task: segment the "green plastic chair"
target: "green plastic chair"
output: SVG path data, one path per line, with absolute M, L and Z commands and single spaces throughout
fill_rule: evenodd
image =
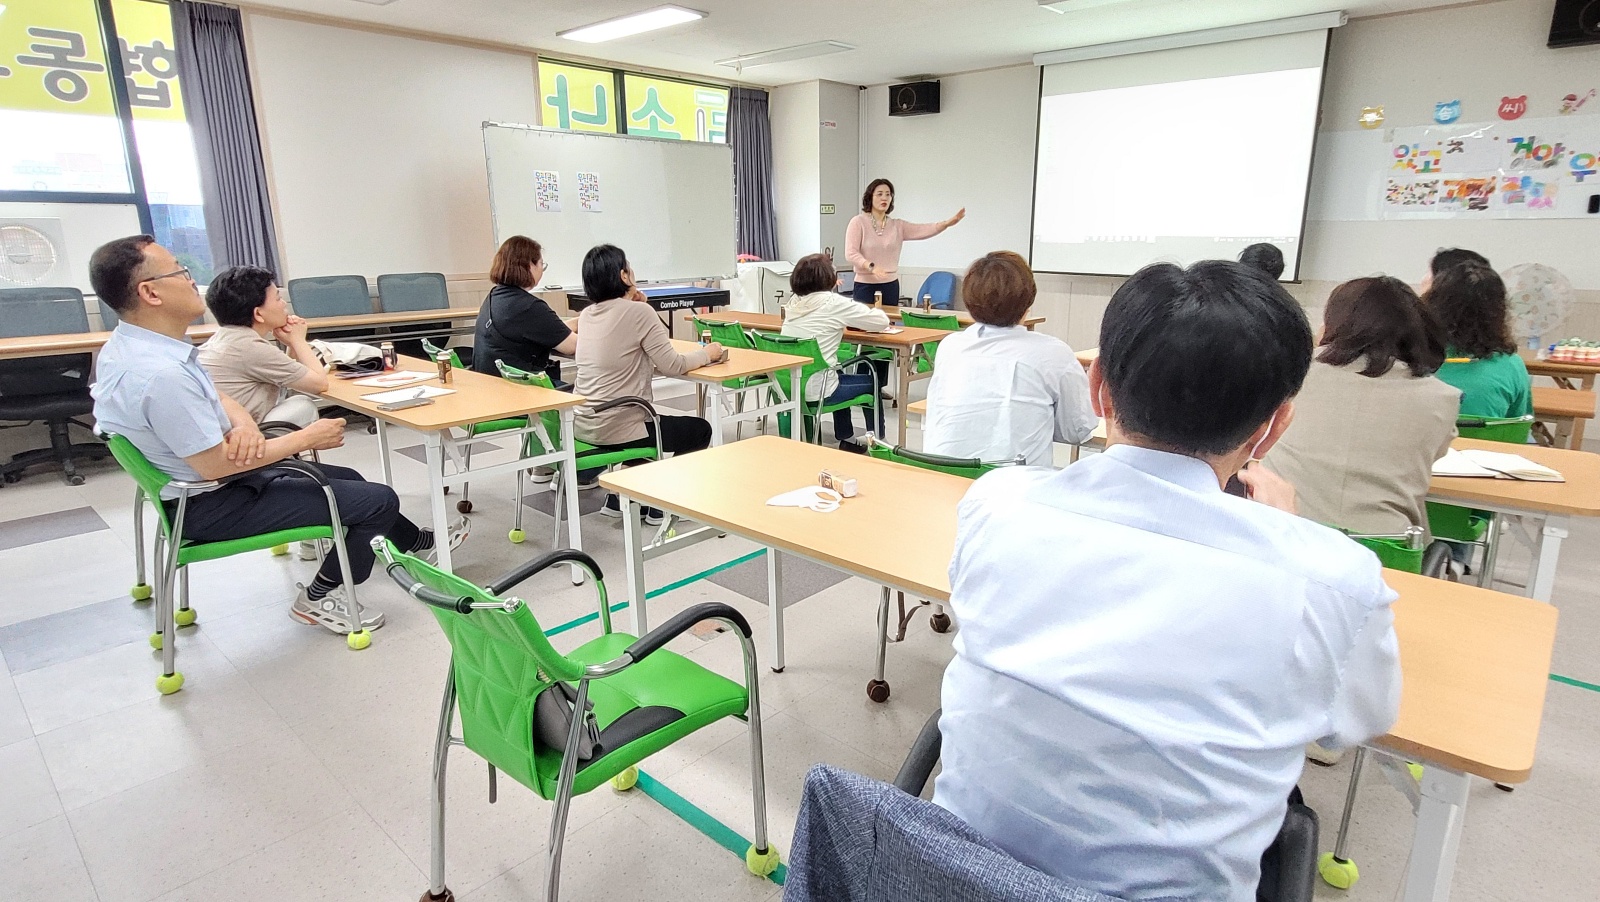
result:
M 129 440 L 117 434 L 104 436 L 113 456 L 136 483 L 135 536 L 139 548 L 138 581 L 133 594 L 136 599 L 155 597 L 155 630 L 149 639 L 152 648 L 162 651 L 163 671 L 155 683 L 163 696 L 181 690 L 185 678 L 176 669 L 176 628 L 195 624 L 197 616 L 189 604 L 188 565 L 301 541 L 330 540 L 339 552 L 347 607 L 338 614 L 345 622 L 347 646 L 356 651 L 371 645 L 371 633 L 360 626 L 354 583 L 344 551 L 344 533 L 335 498 L 326 478 L 314 464 L 291 458 L 271 464 L 271 468 L 294 470 L 312 478 L 323 488 L 329 505 L 331 525 L 284 529 L 249 537 L 204 543 L 173 539 L 181 534 L 190 494 L 219 487 L 224 480 L 192 482 L 175 480 L 156 468 Z M 142 499 L 160 499 L 165 488 L 178 492 L 177 504 L 170 517 L 165 505 L 153 501 L 159 528 L 154 545 L 154 587 L 144 584 Z
M 916 451 L 884 442 L 869 431 L 864 440 L 868 455 L 874 458 L 969 479 L 974 479 L 1001 467 L 1025 465 L 1025 458 L 1020 455 L 1010 460 L 996 461 L 957 458 Z M 867 682 L 867 696 L 874 702 L 885 702 L 892 692 L 885 678 L 886 654 L 889 624 L 889 589 L 886 585 L 881 590 L 878 624 L 878 649 L 875 678 Z M 908 611 L 904 591 L 896 591 L 899 619 L 898 632 L 893 642 L 903 641 L 910 619 L 923 609 L 931 606 L 930 627 L 934 632 L 943 633 L 950 631 L 951 621 L 942 604 L 920 598 Z
M 879 388 L 876 373 L 860 359 L 845 361 L 830 366 L 823 357 L 816 339 L 795 337 L 763 332 L 753 332 L 752 336 L 757 350 L 811 358 L 811 362 L 802 366 L 801 387 L 791 385 L 791 373 L 788 369 L 772 373 L 773 382 L 790 398 L 799 397 L 803 413 L 806 442 L 821 443 L 820 416 L 853 407 L 871 407 L 874 412 L 872 422 L 881 423 L 883 414 L 880 407 Z M 862 394 L 838 403 L 828 404 L 821 398 L 814 402 L 806 399 L 804 389 L 817 374 L 830 371 L 842 373 L 851 366 L 862 366 L 873 374 L 873 389 L 870 395 Z M 789 415 L 780 413 L 778 417 L 780 434 L 787 438 L 791 436 Z
M 618 792 L 630 789 L 638 782 L 638 762 L 726 716 L 745 720 L 749 727 L 755 841 L 744 854 L 748 870 L 766 878 L 781 862 L 767 838 L 760 701 L 756 653 L 749 624 L 741 613 L 725 603 L 705 602 L 690 607 L 641 638 L 613 631 L 607 595 L 599 566 L 585 553 L 564 548 L 524 564 L 482 588 L 400 552 L 380 536 L 372 543 L 390 576 L 412 597 L 428 606 L 453 649 L 435 738 L 431 810 L 431 874 L 426 901 L 454 898 L 446 884 L 444 836 L 447 757 L 452 744 L 460 744 L 489 764 L 491 803 L 497 796 L 496 772 L 503 772 L 554 805 L 547 851 L 546 901 L 557 902 L 565 828 L 571 799 L 609 782 Z M 556 652 L 525 601 L 503 594 L 537 573 L 559 564 L 573 564 L 587 573 L 596 587 L 602 635 L 567 654 Z M 705 619 L 724 622 L 740 636 L 745 682 L 743 686 L 663 647 Z M 565 717 L 539 716 L 542 706 L 565 711 Z M 462 725 L 460 738 L 451 734 L 457 711 Z M 554 699 L 535 701 L 545 692 L 555 693 Z
M 944 313 L 940 314 L 924 313 L 903 306 L 900 313 L 902 324 L 909 327 L 935 329 L 945 331 L 960 331 L 961 327 L 958 318 L 953 314 Z M 925 342 L 918 347 L 916 365 L 918 373 L 930 372 L 934 368 L 939 342 Z
M 476 423 L 463 427 L 469 440 L 463 452 L 463 466 L 470 469 L 472 453 L 472 439 L 488 434 L 524 428 L 528 425 L 526 417 L 514 417 Z M 457 369 L 465 369 L 455 349 L 439 347 L 425 337 L 419 341 L 430 360 L 435 360 L 442 353 L 447 353 L 452 366 Z M 464 482 L 461 487 L 462 497 L 455 505 L 459 513 L 466 514 L 473 510 L 473 504 L 470 498 L 470 483 Z M 441 468 L 446 464 L 441 459 Z M 449 493 L 449 486 L 444 490 Z
M 604 469 L 627 462 L 658 460 L 664 456 L 660 446 L 661 429 L 658 416 L 652 405 L 640 398 L 625 397 L 598 405 L 595 409 L 596 413 L 622 406 L 637 406 L 643 408 L 655 424 L 656 447 L 652 448 L 602 449 L 580 440 L 576 441 L 574 453 L 577 470 Z M 560 418 L 557 410 L 539 413 L 540 421 L 535 431 L 524 434 L 522 452 L 524 458 L 560 449 Z M 553 385 L 546 373 L 525 371 L 496 360 L 496 366 L 503 378 L 516 384 L 551 389 Z M 513 544 L 521 544 L 526 538 L 522 525 L 525 470 L 518 470 L 516 480 L 514 525 L 508 537 Z M 565 517 L 565 482 L 561 477 L 560 468 L 556 466 L 554 510 L 555 529 L 551 548 L 560 548 L 561 527 Z M 578 529 L 578 524 L 569 524 L 569 532 Z
M 1429 501 L 1426 505 L 1430 532 L 1437 538 L 1481 549 L 1482 557 L 1478 573 L 1478 585 L 1486 586 L 1491 578 L 1498 551 L 1497 515 L 1493 512 Z M 1457 430 L 1460 437 L 1514 444 L 1528 444 L 1535 417 L 1530 415 L 1510 418 L 1460 417 L 1457 421 Z
M 753 350 L 757 349 L 749 333 L 739 323 L 707 321 L 695 317 L 691 319 L 695 336 L 707 337 L 727 348 Z M 770 384 L 771 380 L 766 374 L 723 380 L 722 387 L 740 392 L 734 396 L 736 413 L 743 413 L 745 405 L 744 390 L 758 389 Z M 743 421 L 737 421 L 735 425 L 737 441 L 742 438 Z

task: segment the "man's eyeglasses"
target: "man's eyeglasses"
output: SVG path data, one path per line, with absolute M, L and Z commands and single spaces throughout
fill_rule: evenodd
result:
M 176 277 L 182 277 L 192 282 L 194 281 L 189 268 L 186 267 L 172 272 L 140 280 L 138 284 Z

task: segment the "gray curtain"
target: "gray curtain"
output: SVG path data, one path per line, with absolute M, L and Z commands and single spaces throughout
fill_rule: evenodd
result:
M 768 98 L 766 90 L 735 87 L 731 89 L 728 123 L 728 139 L 734 153 L 734 171 L 737 202 L 738 248 L 740 253 L 754 255 L 764 260 L 776 260 L 778 255 L 775 209 L 773 199 L 773 153 Z
M 206 226 L 216 268 L 249 264 L 277 271 L 277 253 L 263 161 L 247 67 L 240 14 L 236 9 L 192 0 L 170 0 L 182 93 L 194 138 L 202 183 Z

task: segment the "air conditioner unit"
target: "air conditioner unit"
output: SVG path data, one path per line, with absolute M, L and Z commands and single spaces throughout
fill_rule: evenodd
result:
M 65 252 L 66 244 L 60 219 L 0 218 L 0 288 L 71 285 L 75 284 Z

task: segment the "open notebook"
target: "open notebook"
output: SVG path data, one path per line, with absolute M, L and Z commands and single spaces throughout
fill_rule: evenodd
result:
M 1460 450 L 1452 449 L 1432 465 L 1433 476 L 1495 478 L 1547 482 L 1565 482 L 1561 473 L 1515 454 L 1477 450 Z

